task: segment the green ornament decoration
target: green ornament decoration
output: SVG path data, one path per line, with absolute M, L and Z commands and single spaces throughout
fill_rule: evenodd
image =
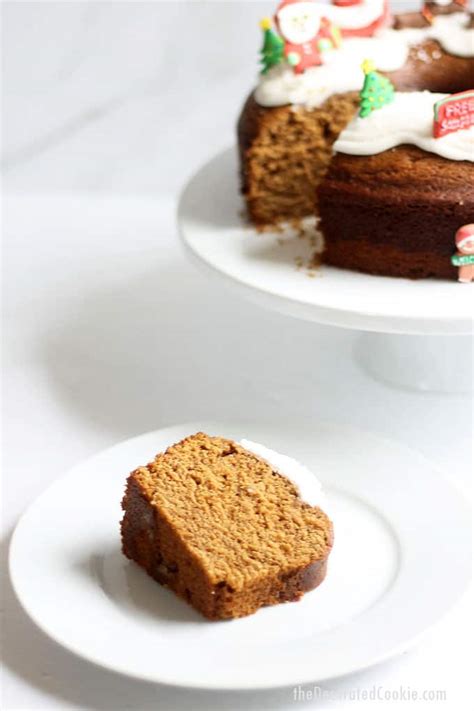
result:
M 264 39 L 262 48 L 260 52 L 262 67 L 261 74 L 266 74 L 272 67 L 277 65 L 282 62 L 283 58 L 284 41 L 277 33 L 272 30 L 270 18 L 265 18 L 259 23 L 264 33 Z
M 372 111 L 381 108 L 392 101 L 394 97 L 394 86 L 388 79 L 377 72 L 374 63 L 370 60 L 365 60 L 362 65 L 365 77 L 363 87 L 360 93 L 360 107 L 359 116 L 363 118 L 371 114 Z

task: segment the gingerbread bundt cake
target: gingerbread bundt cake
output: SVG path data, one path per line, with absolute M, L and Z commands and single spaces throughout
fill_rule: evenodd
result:
M 323 186 L 317 190 L 341 144 L 336 142 L 339 135 L 353 119 L 359 107 L 359 91 L 365 79 L 361 67 L 363 60 L 369 58 L 399 92 L 434 92 L 432 105 L 446 97 L 438 95 L 464 92 L 474 86 L 474 37 L 472 17 L 466 10 L 464 0 L 448 4 L 426 3 L 422 11 L 390 17 L 385 0 L 352 0 L 332 6 L 310 1 L 283 0 L 276 13 L 277 34 L 271 30 L 269 21 L 264 23 L 265 41 L 262 50 L 263 70 L 257 88 L 247 100 L 239 120 L 238 132 L 243 195 L 251 221 L 260 228 L 309 216 L 320 211 L 327 250 L 325 256 L 330 264 L 377 273 L 416 277 L 425 276 L 456 277 L 456 270 L 450 262 L 455 231 L 463 224 L 473 220 L 468 182 L 472 170 L 469 140 L 464 140 L 465 150 L 462 156 L 427 154 L 426 148 L 393 149 L 406 159 L 392 164 L 388 157 L 367 159 L 337 157 Z M 405 261 L 395 255 L 397 237 L 393 229 L 383 222 L 387 258 L 380 254 L 376 265 L 365 236 L 365 224 L 372 219 L 376 222 L 384 211 L 381 185 L 377 204 L 368 205 L 363 219 L 363 184 L 359 185 L 361 202 L 356 250 L 348 226 L 356 216 L 353 208 L 346 216 L 341 202 L 336 205 L 336 195 L 345 179 L 350 185 L 366 180 L 372 199 L 379 169 L 397 175 L 391 196 L 403 187 L 413 199 L 407 205 L 407 214 L 412 215 L 399 237 L 405 247 L 424 221 L 420 213 L 430 204 L 432 240 L 426 237 Z M 299 32 L 301 54 L 309 53 L 304 68 L 294 64 L 296 34 L 291 19 Z M 425 197 L 417 205 L 413 188 L 415 164 L 420 168 L 420 195 Z M 437 178 L 427 193 L 422 190 L 433 170 Z M 344 245 L 335 246 L 339 224 L 343 227 Z M 338 40 L 332 19 L 341 25 L 342 43 Z M 411 179 L 405 183 L 400 171 L 403 163 Z M 443 196 L 437 209 L 432 205 L 434 195 Z M 426 125 L 426 106 L 429 100 L 425 98 L 423 118 Z M 352 180 L 352 165 L 358 166 Z M 437 244 L 433 254 L 429 243 Z

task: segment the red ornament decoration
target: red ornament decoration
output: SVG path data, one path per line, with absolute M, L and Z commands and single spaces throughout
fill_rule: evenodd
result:
M 470 90 L 451 95 L 439 101 L 434 104 L 434 113 L 433 134 L 435 138 L 439 138 L 453 132 L 467 129 L 474 125 L 474 90 Z

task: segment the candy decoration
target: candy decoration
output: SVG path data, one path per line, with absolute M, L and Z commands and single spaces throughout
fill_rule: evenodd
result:
M 362 63 L 362 67 L 365 77 L 363 87 L 360 93 L 360 107 L 359 116 L 364 118 L 371 114 L 372 111 L 381 108 L 392 101 L 394 97 L 394 86 L 387 78 L 375 71 L 375 66 L 372 61 L 367 59 Z
M 458 268 L 458 282 L 467 283 L 474 281 L 474 224 L 467 224 L 458 229 L 455 236 L 455 240 L 457 251 L 451 258 L 451 263 Z
M 323 6 L 313 0 L 282 0 L 279 5 L 275 16 L 276 25 L 284 41 L 284 56 L 297 75 L 309 68 L 323 64 L 323 54 L 328 50 L 339 46 L 341 36 L 329 20 L 322 16 Z
M 434 104 L 434 113 L 433 134 L 435 138 L 439 138 L 453 132 L 467 129 L 474 125 L 474 90 L 470 90 L 451 95 L 439 101 Z
M 266 74 L 272 67 L 281 63 L 283 59 L 283 53 L 284 43 L 281 37 L 272 30 L 272 24 L 270 18 L 265 18 L 260 22 L 260 26 L 264 33 L 264 39 L 262 48 L 260 51 L 262 67 L 261 74 Z

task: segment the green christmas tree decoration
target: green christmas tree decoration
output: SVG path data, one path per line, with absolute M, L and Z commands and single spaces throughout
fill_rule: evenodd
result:
M 284 40 L 276 33 L 271 29 L 271 21 L 269 18 L 265 18 L 259 23 L 264 33 L 264 39 L 262 48 L 260 52 L 262 67 L 261 73 L 265 74 L 274 66 L 279 64 L 283 59 Z
M 375 71 L 375 66 L 371 60 L 365 60 L 362 65 L 365 77 L 363 86 L 360 95 L 360 107 L 359 116 L 363 118 L 368 116 L 374 110 L 379 109 L 392 101 L 394 97 L 394 86 L 387 78 Z

